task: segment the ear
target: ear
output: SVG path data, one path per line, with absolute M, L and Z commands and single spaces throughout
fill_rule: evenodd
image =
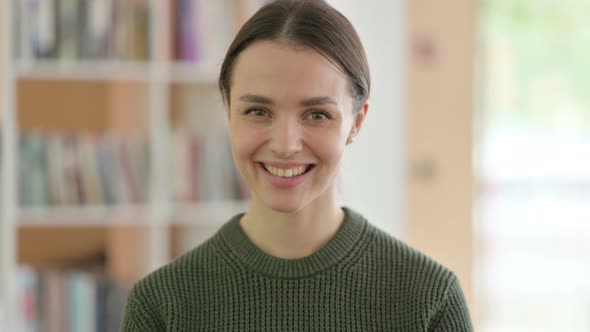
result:
M 369 106 L 368 102 L 365 102 L 359 111 L 355 116 L 352 128 L 347 141 L 347 145 L 352 143 L 355 139 L 363 124 L 365 119 L 368 112 Z

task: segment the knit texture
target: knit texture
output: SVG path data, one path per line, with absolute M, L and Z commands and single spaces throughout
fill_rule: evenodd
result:
M 122 331 L 361 331 L 398 331 L 402 332 L 425 331 L 473 331 L 472 325 L 465 299 L 458 281 L 453 272 L 367 222 L 362 216 L 350 209 L 344 208 L 346 217 L 336 234 L 325 246 L 309 256 L 291 260 L 274 257 L 263 252 L 250 241 L 239 225 L 241 214 L 232 218 L 210 239 L 139 281 L 130 291 Z

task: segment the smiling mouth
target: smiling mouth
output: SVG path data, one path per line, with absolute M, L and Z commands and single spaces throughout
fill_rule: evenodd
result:
M 272 175 L 277 176 L 284 178 L 291 178 L 295 177 L 300 176 L 307 173 L 316 166 L 314 164 L 310 164 L 306 166 L 302 166 L 288 169 L 277 168 L 263 163 L 259 163 L 268 173 Z

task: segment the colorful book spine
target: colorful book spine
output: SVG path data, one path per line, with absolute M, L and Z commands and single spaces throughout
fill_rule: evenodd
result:
M 79 48 L 80 50 L 79 43 L 80 39 L 79 30 L 81 23 L 79 6 L 80 2 L 77 0 L 59 0 L 58 13 L 59 20 L 58 29 L 59 40 L 58 53 L 58 58 L 61 60 L 72 61 L 78 59 L 80 55 Z
M 110 43 L 113 11 L 115 3 L 114 0 L 81 0 L 81 13 L 80 13 L 82 25 L 81 40 L 81 54 L 82 58 L 91 59 L 98 59 L 108 57 L 111 48 Z
M 146 60 L 150 58 L 150 9 L 148 0 L 20 0 L 16 9 L 18 13 L 16 27 L 18 38 L 18 55 L 20 59 L 28 60 L 35 59 L 56 59 L 62 61 L 74 61 L 82 59 L 101 59 Z
M 18 330 L 24 332 L 36 332 L 38 328 L 38 313 L 39 309 L 38 298 L 39 282 L 38 275 L 35 270 L 27 266 L 23 266 L 18 269 L 19 291 L 19 311 Z
M 149 0 L 20 0 L 18 8 L 18 22 L 16 26 L 20 44 L 18 54 L 21 59 L 34 59 L 45 58 L 71 61 L 86 59 L 146 60 L 151 58 L 150 49 L 153 38 L 150 34 L 152 11 Z M 173 43 L 172 47 L 174 60 L 192 63 L 205 63 L 211 65 L 219 63 L 241 24 L 264 2 L 260 0 L 169 0 L 172 22 L 170 39 Z
M 119 331 L 123 317 L 127 298 L 127 290 L 105 276 L 104 272 L 80 270 L 38 270 L 26 265 L 19 268 L 18 277 L 18 290 L 19 302 L 17 323 L 18 331 L 27 332 L 81 332 L 112 332 Z
M 175 36 L 174 38 L 177 42 L 175 50 L 176 50 L 176 54 L 175 58 L 184 62 L 196 62 L 200 57 L 200 48 L 199 31 L 198 31 L 200 19 L 198 15 L 199 2 L 195 0 L 177 0 L 175 7 Z
M 76 135 L 70 134 L 46 134 L 36 131 L 22 135 L 20 142 L 19 159 L 19 194 L 20 204 L 25 207 L 33 207 L 89 205 L 141 204 L 146 202 L 149 185 L 149 147 L 144 140 L 118 138 L 106 136 L 95 136 L 87 134 Z
M 173 200 L 183 203 L 193 203 L 201 201 L 213 201 L 242 200 L 248 198 L 248 190 L 238 174 L 232 157 L 227 138 L 215 136 L 201 135 L 191 132 L 185 129 L 178 129 L 173 134 L 170 144 L 171 158 L 170 168 L 173 186 L 172 190 Z

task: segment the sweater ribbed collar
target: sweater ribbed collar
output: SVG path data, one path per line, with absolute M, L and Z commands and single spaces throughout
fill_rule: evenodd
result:
M 345 214 L 344 220 L 334 236 L 321 248 L 309 256 L 295 259 L 285 259 L 272 256 L 264 252 L 251 241 L 244 232 L 240 224 L 240 220 L 245 213 L 238 214 L 222 226 L 217 235 L 220 245 L 220 249 L 233 260 L 237 260 L 251 270 L 271 277 L 282 278 L 300 278 L 312 275 L 328 268 L 343 260 L 353 256 L 353 250 L 366 234 L 367 222 L 362 216 L 349 208 L 343 207 Z

